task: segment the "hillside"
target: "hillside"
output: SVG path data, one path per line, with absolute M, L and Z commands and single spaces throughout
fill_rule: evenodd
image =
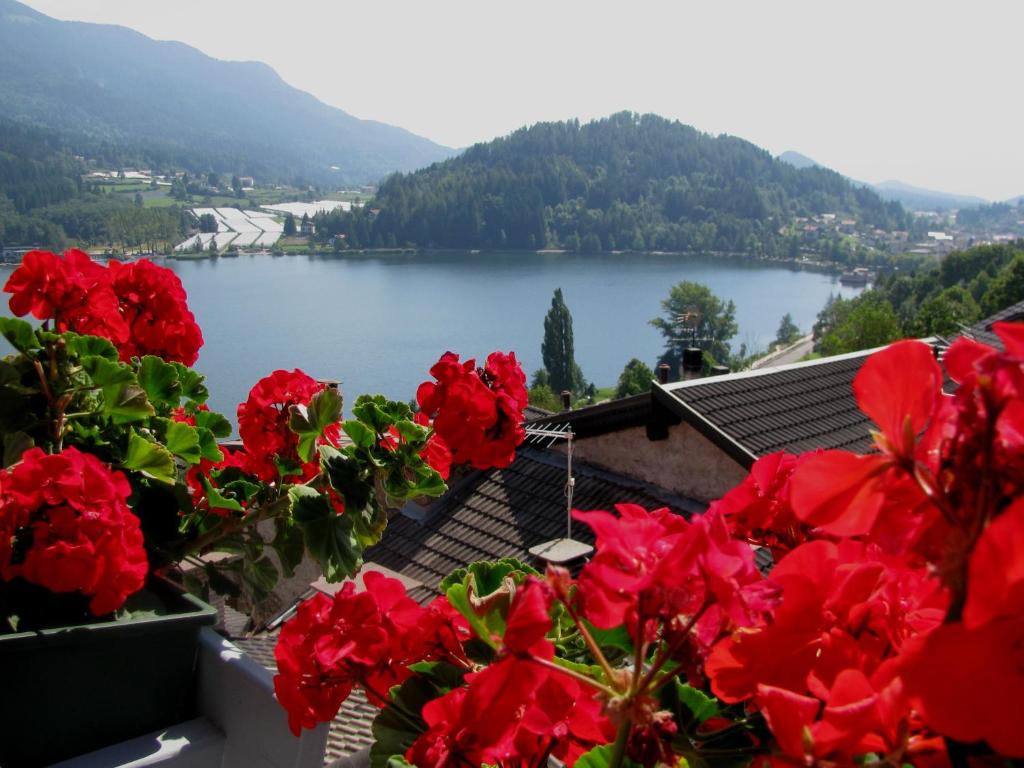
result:
M 576 121 L 537 124 L 491 142 L 474 146 L 458 157 L 411 174 L 391 176 L 380 188 L 375 204 L 368 210 L 322 217 L 320 233 L 343 233 L 350 246 L 414 245 L 424 247 L 537 249 L 558 248 L 588 252 L 619 250 L 714 250 L 772 255 L 791 254 L 797 247 L 796 239 L 782 233 L 795 217 L 831 213 L 852 217 L 870 227 L 893 229 L 905 226 L 907 217 L 899 204 L 883 202 L 874 192 L 855 187 L 837 173 L 821 168 L 796 169 L 748 142 L 728 135 L 715 137 L 658 116 L 623 113 L 583 125 Z
M 897 180 L 889 180 L 875 184 L 849 179 L 852 184 L 872 189 L 884 200 L 898 202 L 909 210 L 918 211 L 976 208 L 988 204 L 985 199 L 974 196 L 953 194 L 914 186 Z M 796 151 L 786 151 L 779 155 L 778 159 L 800 169 L 812 167 L 824 167 L 811 158 Z
M 410 171 L 453 155 L 453 151 L 396 127 L 354 117 L 286 84 L 271 68 L 262 63 L 218 61 L 182 43 L 156 41 L 124 27 L 57 21 L 13 0 L 0 0 L 0 100 L 5 118 L 58 130 L 80 143 L 134 145 L 151 164 L 172 164 L 198 171 L 247 174 L 266 180 L 304 177 L 323 184 L 373 183 L 392 171 Z

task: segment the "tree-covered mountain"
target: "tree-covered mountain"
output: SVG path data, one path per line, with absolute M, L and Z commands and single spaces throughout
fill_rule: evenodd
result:
M 14 0 L 0 0 L 0 101 L 3 117 L 20 122 L 44 125 L 100 152 L 106 147 L 133 149 L 141 164 L 250 175 L 263 180 L 304 178 L 319 183 L 375 182 L 390 172 L 411 170 L 451 156 L 453 151 L 396 127 L 354 117 L 286 84 L 272 69 L 263 63 L 218 61 L 182 43 L 157 41 L 124 27 L 54 20 Z
M 837 173 L 821 168 L 798 170 L 741 138 L 705 135 L 691 127 L 653 115 L 623 113 L 582 125 L 577 121 L 537 124 L 488 143 L 475 145 L 456 158 L 410 174 L 396 174 L 381 185 L 373 207 L 321 217 L 320 235 L 344 234 L 350 246 L 402 246 L 511 249 L 565 248 L 587 252 L 619 250 L 711 250 L 775 255 L 787 253 L 795 247 L 781 231 L 796 217 L 834 212 L 886 230 L 905 226 L 906 214 L 898 203 L 885 203 L 872 191 L 855 187 Z
M 872 189 L 884 200 L 898 202 L 910 211 L 918 211 L 974 208 L 988 204 L 987 200 L 975 196 L 954 194 L 918 187 L 896 180 L 889 180 L 874 184 L 850 179 L 852 184 Z M 813 159 L 796 151 L 786 151 L 779 155 L 779 159 L 799 169 L 811 167 L 823 167 Z

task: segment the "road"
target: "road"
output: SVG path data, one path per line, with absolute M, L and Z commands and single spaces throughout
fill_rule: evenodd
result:
M 769 368 L 797 362 L 813 350 L 813 339 L 812 335 L 807 335 L 788 347 L 776 351 L 754 362 L 750 368 L 754 369 Z

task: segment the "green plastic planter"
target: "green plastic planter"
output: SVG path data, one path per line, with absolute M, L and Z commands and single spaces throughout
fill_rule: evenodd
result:
M 0 767 L 11 768 L 43 766 L 164 728 L 194 717 L 194 676 L 200 628 L 216 623 L 216 609 L 166 583 L 154 581 L 146 588 L 164 604 L 162 615 L 0 636 Z

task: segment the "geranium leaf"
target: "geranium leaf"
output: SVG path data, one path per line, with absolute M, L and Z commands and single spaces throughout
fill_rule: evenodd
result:
M 237 583 L 225 576 L 221 569 L 224 566 L 219 566 L 214 563 L 208 563 L 205 570 L 210 587 L 215 593 L 232 597 L 238 597 L 241 593 Z
M 113 362 L 118 361 L 118 353 L 116 348 L 109 340 L 100 337 L 67 333 L 64 336 L 67 350 L 70 355 L 75 355 L 79 357 L 97 356 Z
M 177 369 L 171 364 L 154 355 L 147 355 L 142 357 L 139 365 L 138 382 L 145 391 L 151 403 L 157 407 L 175 408 L 179 405 L 182 389 L 178 376 Z
M 387 768 L 391 760 L 404 755 L 412 744 L 426 728 L 426 724 L 422 721 L 418 714 L 428 702 L 439 697 L 445 692 L 429 679 L 421 674 L 407 679 L 402 685 L 392 692 L 393 703 L 384 708 L 374 720 L 372 728 L 374 742 L 370 750 L 370 768 Z
M 222 451 L 219 447 L 213 434 L 209 429 L 201 427 L 197 427 L 196 432 L 199 438 L 199 447 L 201 458 L 214 463 L 218 463 L 224 460 L 224 456 Z
M 224 496 L 211 484 L 208 478 L 204 476 L 202 479 L 208 504 L 211 509 L 223 509 L 243 513 L 244 509 L 238 501 Z
M 21 352 L 26 353 L 32 350 L 39 349 L 40 345 L 33 327 L 27 322 L 19 319 L 8 317 L 0 317 L 0 332 L 14 348 Z
M 205 403 L 209 395 L 208 391 L 204 384 L 205 377 L 192 369 L 178 362 L 172 362 L 171 364 L 175 369 L 181 389 L 181 396 L 198 404 Z
M 277 554 L 280 561 L 283 574 L 286 578 L 291 578 L 294 574 L 294 569 L 302 560 L 305 550 L 305 546 L 301 529 L 294 521 L 286 517 L 276 517 L 274 521 L 275 535 L 270 544 Z
M 346 420 L 342 425 L 343 430 L 358 448 L 369 448 L 373 446 L 376 438 L 374 431 L 359 420 Z
M 612 745 L 602 745 L 593 748 L 579 757 L 574 764 L 578 768 L 607 768 L 611 765 L 612 749 Z M 623 757 L 621 764 L 622 768 L 635 768 L 639 765 L 632 761 L 627 757 Z
M 276 567 L 269 557 L 264 556 L 257 559 L 245 558 L 242 572 L 242 576 L 256 603 L 264 600 L 272 591 L 278 580 L 278 572 Z
M 149 402 L 144 390 L 133 384 L 122 384 L 104 389 L 104 412 L 117 424 L 125 424 L 143 420 L 150 416 L 154 415 L 155 411 Z
M 226 438 L 231 435 L 232 431 L 231 423 L 221 414 L 213 411 L 196 411 L 194 415 L 197 427 L 204 428 L 210 431 L 216 438 Z
M 353 516 L 347 513 L 339 516 L 331 506 L 327 498 L 308 486 L 294 486 L 288 490 L 292 506 L 292 517 L 301 528 L 307 550 L 322 568 L 325 578 L 330 582 L 336 582 L 354 575 L 362 565 L 362 549 L 353 528 Z
M 198 432 L 191 426 L 183 422 L 167 421 L 166 430 L 166 447 L 173 454 L 181 458 L 190 464 L 198 464 L 201 458 L 200 439 Z
M 149 441 L 142 437 L 134 430 L 130 430 L 129 441 L 125 458 L 121 463 L 124 468 L 139 472 L 145 476 L 166 484 L 174 484 L 176 477 L 176 469 L 173 456 L 164 446 Z
M 343 496 L 347 511 L 357 511 L 366 507 L 369 502 L 372 491 L 370 484 L 362 478 L 362 469 L 357 461 L 339 453 L 325 461 L 327 474 L 332 486 Z
M 720 712 L 720 706 L 718 700 L 709 696 L 700 690 L 682 682 L 678 679 L 674 679 L 674 691 L 680 705 L 685 709 L 687 713 L 679 712 L 680 715 L 688 715 L 679 719 L 682 724 L 689 720 L 694 720 L 698 723 L 702 723 L 712 717 L 718 716 Z

